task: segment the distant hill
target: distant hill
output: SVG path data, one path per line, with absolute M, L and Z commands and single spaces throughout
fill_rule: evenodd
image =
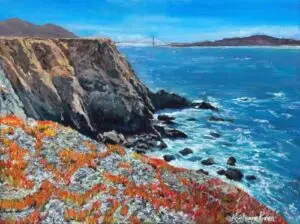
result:
M 12 18 L 14 19 L 10 19 L 3 21 L 0 22 L 0 36 L 13 36 L 17 37 L 21 36 L 32 37 L 56 38 L 74 38 L 78 37 L 71 32 L 59 26 L 53 24 L 37 25 L 27 22 L 17 18 Z
M 230 38 L 226 38 L 221 40 L 213 41 L 207 41 L 188 43 L 171 43 L 170 46 L 180 47 L 203 46 L 300 46 L 300 42 L 299 40 L 280 38 L 264 35 L 252 35 L 254 36 L 244 37 Z

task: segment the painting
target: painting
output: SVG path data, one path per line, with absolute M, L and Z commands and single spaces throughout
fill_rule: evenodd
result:
M 21 1 L 0 0 L 0 223 L 32 224 L 39 223 L 157 223 L 242 224 L 247 223 L 300 224 L 300 41 L 298 0 L 202 0 L 84 0 Z

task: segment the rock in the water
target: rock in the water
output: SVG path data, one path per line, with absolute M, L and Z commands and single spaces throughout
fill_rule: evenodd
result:
M 200 173 L 207 175 L 209 175 L 209 172 L 206 171 L 202 169 L 200 169 L 195 172 Z
M 233 120 L 231 119 L 227 119 L 219 117 L 213 116 L 212 115 L 209 119 L 209 121 L 218 122 L 233 122 Z
M 159 115 L 157 118 L 158 120 L 163 121 L 171 121 L 175 120 L 175 118 L 167 115 Z
M 187 155 L 194 153 L 193 152 L 193 150 L 189 148 L 184 148 L 183 150 L 179 151 L 180 154 L 184 156 Z
M 211 132 L 210 135 L 215 138 L 220 138 L 222 136 L 220 134 L 215 132 Z
M 192 103 L 192 107 L 193 106 L 198 109 L 210 110 L 217 111 L 218 109 L 211 104 L 207 102 L 203 102 L 199 103 Z
M 160 141 L 158 145 L 158 148 L 163 149 L 167 148 L 168 146 L 164 141 Z
M 247 175 L 246 178 L 248 181 L 252 181 L 257 179 L 256 176 L 252 175 Z
M 165 129 L 164 132 L 164 136 L 171 139 L 183 138 L 187 138 L 188 137 L 184 132 L 174 129 Z
M 227 172 L 223 169 L 219 170 L 216 172 L 220 175 L 225 175 L 226 173 Z
M 197 119 L 195 118 L 188 118 L 187 121 L 197 121 Z
M 163 157 L 165 161 L 169 162 L 176 159 L 174 155 L 171 155 L 167 154 L 169 155 L 164 155 Z
M 135 149 L 134 151 L 139 154 L 145 154 L 147 152 L 143 149 Z
M 138 143 L 136 147 L 140 149 L 145 149 L 143 150 L 149 149 L 149 146 L 147 144 L 143 143 L 139 143 L 139 145 Z
M 178 109 L 185 108 L 191 106 L 191 102 L 185 98 L 176 94 L 172 93 L 169 93 L 164 90 L 160 90 L 159 92 L 153 93 L 150 94 L 150 97 L 154 106 L 156 110 L 172 108 L 170 109 Z
M 128 148 L 130 148 L 134 147 L 135 143 L 135 139 L 133 138 L 127 138 L 124 143 L 123 145 Z
M 215 162 L 213 158 L 209 158 L 205 160 L 202 160 L 201 162 L 202 164 L 207 166 L 215 164 Z
M 228 179 L 237 181 L 241 181 L 243 177 L 243 176 L 242 172 L 238 169 L 232 168 L 228 168 L 226 171 L 225 175 Z
M 229 157 L 227 161 L 227 164 L 231 166 L 235 166 L 236 162 L 236 161 L 235 157 Z
M 174 121 L 170 120 L 168 121 L 163 121 L 163 124 L 170 125 L 175 125 L 176 123 Z
M 117 132 L 115 131 L 109 131 L 111 132 L 107 132 L 103 133 L 103 142 L 106 144 L 119 144 L 120 142 L 120 140 Z

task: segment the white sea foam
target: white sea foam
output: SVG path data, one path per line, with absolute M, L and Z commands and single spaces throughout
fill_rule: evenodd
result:
M 285 93 L 280 91 L 281 92 L 268 92 L 265 94 L 270 95 L 276 98 L 281 99 L 286 99 L 286 97 Z
M 249 57 L 237 57 L 235 58 L 234 59 L 234 60 L 241 61 L 247 61 L 252 59 Z
M 286 117 L 284 118 L 289 119 L 293 117 L 294 116 L 288 113 L 282 113 L 281 116 Z
M 234 101 L 244 103 L 255 102 L 256 100 L 256 98 L 254 97 L 241 97 L 234 99 Z
M 254 119 L 255 122 L 264 124 L 269 123 L 271 123 L 267 120 L 261 119 Z
M 268 112 L 272 115 L 277 118 L 279 117 L 278 113 L 276 113 L 276 112 L 272 110 L 268 110 Z

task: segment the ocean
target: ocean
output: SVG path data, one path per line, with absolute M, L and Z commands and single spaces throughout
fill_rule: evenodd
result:
M 153 91 L 164 89 L 178 93 L 192 100 L 207 100 L 221 109 L 219 113 L 195 109 L 173 110 L 167 110 L 158 112 L 176 117 L 176 123 L 175 128 L 184 131 L 190 138 L 183 140 L 165 140 L 169 147 L 164 150 L 150 153 L 151 156 L 161 158 L 166 154 L 173 154 L 177 158 L 170 164 L 191 169 L 204 169 L 212 175 L 229 182 L 225 177 L 217 174 L 218 169 L 226 168 L 227 157 L 234 156 L 237 160 L 236 168 L 240 169 L 246 175 L 255 175 L 258 180 L 251 181 L 231 182 L 248 192 L 262 203 L 275 210 L 287 219 L 289 223 L 300 224 L 300 50 L 296 48 L 272 48 L 252 47 L 228 48 L 224 47 L 216 48 L 162 48 L 140 47 L 119 47 L 120 51 L 126 55 L 136 72 L 138 77 Z M 213 114 L 226 118 L 234 119 L 234 123 L 226 122 L 211 122 L 207 119 Z M 212 166 L 203 166 L 200 161 L 210 157 L 214 158 L 216 164 Z M 178 152 L 187 146 L 195 152 L 187 156 L 181 156 Z M 221 138 L 215 138 L 210 135 L 211 132 L 220 134 Z

